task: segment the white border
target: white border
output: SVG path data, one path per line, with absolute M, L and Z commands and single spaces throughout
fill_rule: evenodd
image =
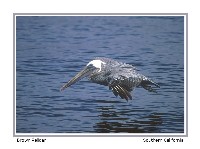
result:
M 13 88 L 14 96 L 13 102 L 14 100 L 13 107 L 13 136 L 16 137 L 188 137 L 188 58 L 187 60 L 188 54 L 188 14 L 186 13 L 132 13 L 92 13 L 61 13 L 14 13 L 13 16 L 13 43 L 14 41 L 13 52 L 14 50 L 13 57 L 14 61 L 13 62 L 14 68 L 13 73 L 13 81 L 14 83 Z M 184 133 L 107 133 L 109 134 L 103 133 L 16 133 L 16 17 L 18 16 L 184 16 Z

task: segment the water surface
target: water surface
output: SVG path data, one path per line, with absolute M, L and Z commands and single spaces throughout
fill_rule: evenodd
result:
M 120 132 L 127 133 L 184 133 L 184 18 L 176 16 L 164 17 L 124 16 L 120 17 L 114 16 L 90 16 L 86 17 L 72 16 L 17 16 L 16 23 L 16 133 L 76 133 L 108 133 L 112 132 L 116 133 Z M 78 72 L 90 61 L 95 57 L 101 57 L 101 56 L 115 59 L 136 66 L 139 72 L 151 78 L 161 86 L 157 94 L 148 92 L 141 88 L 137 88 L 132 92 L 133 100 L 128 102 L 119 98 L 114 96 L 112 92 L 107 87 L 92 83 L 84 79 L 62 92 L 59 91 L 60 87 Z

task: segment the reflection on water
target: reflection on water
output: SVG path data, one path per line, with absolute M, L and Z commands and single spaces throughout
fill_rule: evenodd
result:
M 18 16 L 16 23 L 16 133 L 72 133 L 76 132 L 81 133 L 87 132 L 112 133 L 184 133 L 184 23 L 184 18 L 180 16 L 160 17 L 100 17 L 96 16 L 90 17 L 48 17 L 42 16 L 38 17 L 22 16 Z M 115 96 L 107 87 L 92 83 L 84 79 L 62 92 L 59 91 L 60 87 L 71 78 L 79 71 L 91 60 L 95 57 L 100 57 L 102 56 L 111 58 L 134 65 L 139 72 L 151 78 L 162 87 L 156 91 L 159 93 L 151 93 L 141 88 L 137 88 L 132 92 L 133 100 L 127 102 Z
M 101 133 L 106 133 L 113 132 L 120 133 L 118 132 L 124 133 L 128 132 L 129 133 L 143 133 L 160 132 L 159 127 L 157 126 L 162 125 L 162 118 L 161 113 L 152 113 L 146 116 L 143 116 L 141 121 L 134 118 L 135 117 L 134 114 L 135 114 L 137 110 L 130 110 L 122 109 L 121 111 L 114 109 L 113 105 L 112 107 L 99 107 L 98 112 L 99 110 L 100 115 L 97 116 L 100 118 L 100 122 L 96 123 L 96 124 L 94 127 L 95 131 Z M 147 111 L 146 111 L 147 113 L 149 112 Z

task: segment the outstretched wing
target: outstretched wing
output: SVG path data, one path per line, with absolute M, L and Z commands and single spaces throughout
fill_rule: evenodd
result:
M 132 99 L 132 97 L 130 93 L 135 87 L 139 87 L 140 86 L 147 90 L 151 92 L 156 92 L 155 87 L 159 87 L 160 86 L 145 76 L 134 71 L 128 68 L 127 69 L 123 68 L 123 71 L 119 69 L 114 74 L 110 74 L 112 75 L 111 78 L 112 78 L 109 84 L 109 89 L 111 89 L 115 96 L 119 96 L 118 95 L 123 99 L 127 99 L 126 100 Z
M 123 68 L 123 71 L 122 68 L 117 68 L 115 71 L 115 73 L 112 73 L 110 77 L 111 78 L 109 84 L 109 89 L 111 89 L 115 96 L 119 96 L 118 95 L 123 99 L 130 100 L 128 99 L 132 100 L 132 97 L 130 92 L 137 86 L 139 85 L 142 80 L 142 77 L 133 70 L 133 68 L 131 67 L 127 68 Z
M 114 95 L 117 96 L 119 95 L 122 99 L 126 99 L 128 102 L 128 99 L 132 100 L 132 97 L 129 91 L 128 91 L 123 87 L 119 84 L 117 85 L 113 85 L 109 86 L 109 89 L 111 89 Z

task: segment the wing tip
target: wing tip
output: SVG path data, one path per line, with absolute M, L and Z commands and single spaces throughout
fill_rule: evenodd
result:
M 109 86 L 109 89 L 111 89 L 113 93 L 117 98 L 118 94 L 122 99 L 125 99 L 128 103 L 128 100 L 132 100 L 132 96 L 131 96 L 130 92 L 129 92 L 125 89 L 119 85 L 114 85 L 116 86 Z

